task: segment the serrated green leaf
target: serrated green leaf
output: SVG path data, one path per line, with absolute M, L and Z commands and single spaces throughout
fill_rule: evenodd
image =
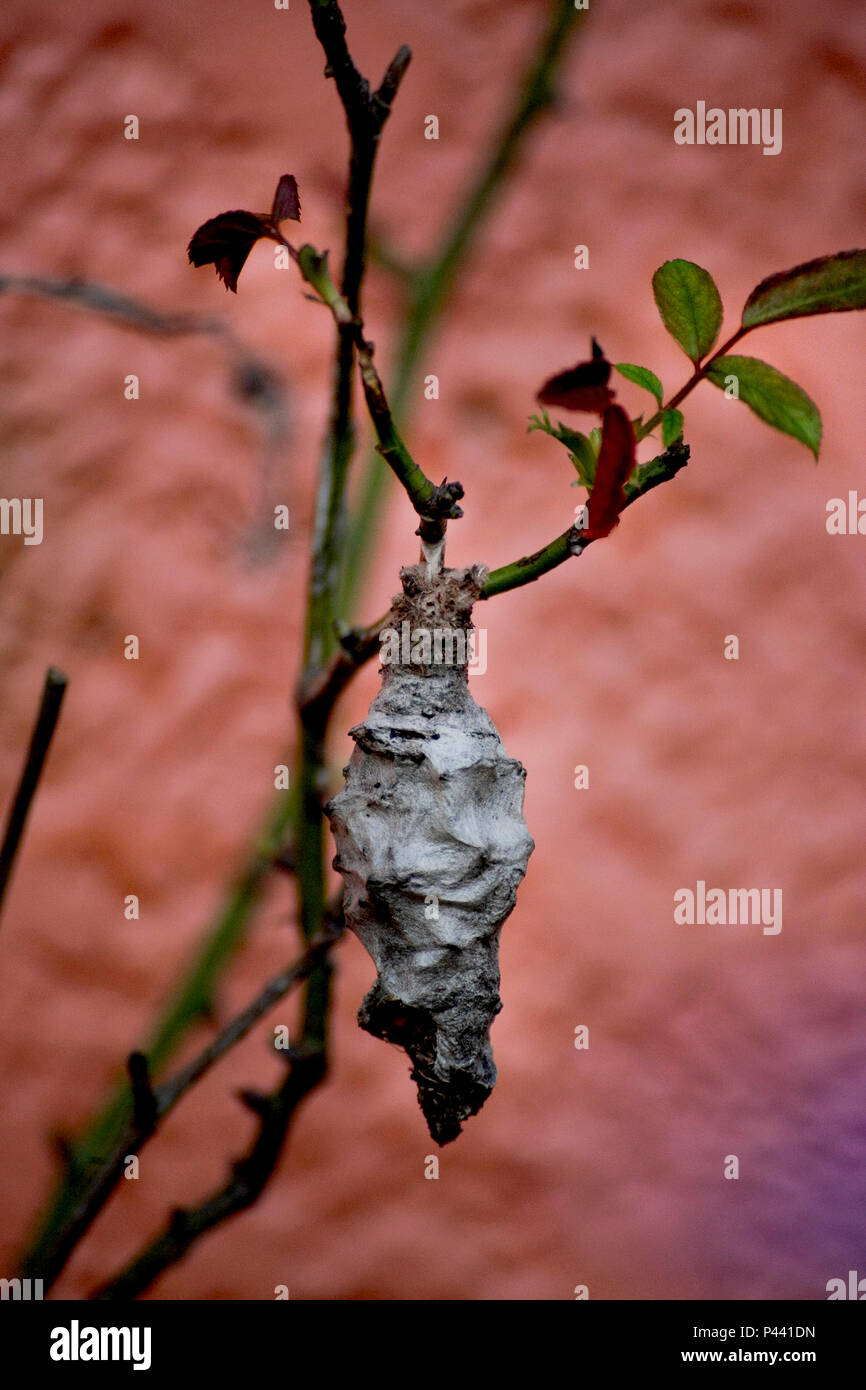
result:
M 578 474 L 578 478 L 581 484 L 589 489 L 593 487 L 597 459 L 588 439 L 580 450 L 575 450 L 570 453 L 571 460 Z
M 651 393 L 655 397 L 660 407 L 663 400 L 663 387 L 659 378 L 649 369 L 638 365 L 627 363 L 613 364 L 616 371 L 628 380 Z
M 587 436 L 561 422 L 552 423 L 547 411 L 543 410 L 540 415 L 535 415 L 528 418 L 527 433 L 538 431 L 546 433 L 570 449 L 575 447 L 575 441 L 584 440 Z
M 682 436 L 684 420 L 682 413 L 676 409 L 670 409 L 662 412 L 662 442 L 666 449 Z
M 588 444 L 588 436 L 582 432 L 573 429 L 559 422 L 554 437 L 564 444 L 571 451 L 581 452 Z
M 528 417 L 527 434 L 538 430 L 552 435 L 553 431 L 547 410 L 542 410 L 541 413 Z
M 742 323 L 746 328 L 797 317 L 833 312 L 840 312 L 866 308 L 866 250 L 854 250 L 816 259 L 770 277 L 763 281 L 753 290 L 744 307 Z
M 736 377 L 739 398 L 743 400 L 757 416 L 773 427 L 803 442 L 818 459 L 822 430 L 820 413 L 816 405 L 798 385 L 775 368 L 759 359 L 735 355 L 717 358 L 707 372 L 707 378 L 724 391 L 727 378 Z
M 711 276 L 705 269 L 687 260 L 676 259 L 666 262 L 655 272 L 652 283 L 654 296 L 664 325 L 695 365 L 709 352 L 717 339 L 722 319 L 722 304 L 718 290 Z
M 592 444 L 588 436 L 560 422 L 553 425 L 546 410 L 530 418 L 526 432 L 542 431 L 564 445 L 568 449 L 570 459 L 578 474 L 579 483 L 587 488 L 591 488 L 594 480 L 598 446 Z

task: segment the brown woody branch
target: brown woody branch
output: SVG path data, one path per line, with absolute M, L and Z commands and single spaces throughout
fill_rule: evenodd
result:
M 1 908 L 23 836 L 31 804 L 35 795 L 58 720 L 68 678 L 53 666 L 46 673 L 40 705 L 24 764 L 10 810 L 0 848 L 0 904 Z
M 128 1158 L 139 1154 L 174 1107 L 230 1049 L 240 1042 L 272 1007 L 309 976 L 342 934 L 342 917 L 336 905 L 326 929 L 295 962 L 270 980 L 250 1004 L 240 1011 L 194 1059 L 163 1083 L 154 1087 L 151 1083 L 147 1058 L 140 1052 L 131 1053 L 127 1061 L 133 1111 L 126 1126 L 97 1165 L 80 1174 L 81 1187 L 76 1203 L 50 1248 L 43 1250 L 37 1273 L 47 1289 L 54 1283 L 75 1248 L 106 1204 L 121 1177 Z

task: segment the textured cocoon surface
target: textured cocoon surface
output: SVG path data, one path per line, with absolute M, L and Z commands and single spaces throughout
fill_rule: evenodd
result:
M 345 918 L 373 958 L 379 975 L 358 1013 L 363 1029 L 403 1047 L 411 1058 L 420 1103 L 433 1138 L 441 1144 L 458 1137 L 462 1121 L 479 1110 L 497 1080 L 488 1030 L 500 1007 L 498 953 L 499 930 L 512 909 L 533 845 L 522 815 L 524 768 L 506 753 L 494 724 L 469 693 L 466 663 L 405 660 L 413 638 L 438 631 L 465 639 L 471 630 L 471 610 L 487 572 L 480 568 L 444 572 L 431 581 L 424 564 L 401 571 L 404 593 L 395 599 L 388 625 L 402 649 L 397 660 L 382 666 L 383 683 L 363 723 L 350 731 L 357 745 L 345 773 L 345 786 L 326 806 L 339 852 L 333 864 L 343 874 Z

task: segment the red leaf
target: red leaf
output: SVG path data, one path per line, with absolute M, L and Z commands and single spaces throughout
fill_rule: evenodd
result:
M 607 387 L 612 366 L 593 337 L 592 342 L 593 358 L 557 375 L 546 381 L 536 397 L 540 403 L 572 410 L 603 414 L 616 394 Z
M 188 246 L 189 261 L 197 267 L 213 263 L 219 276 L 229 290 L 236 293 L 238 276 L 255 242 L 262 237 L 274 236 L 266 220 L 243 209 L 221 214 L 205 223 L 195 232 Z
M 283 175 L 280 179 L 274 196 L 271 214 L 271 220 L 275 224 L 288 219 L 300 221 L 300 201 L 298 187 L 295 177 L 291 175 Z
M 595 479 L 587 507 L 587 526 L 581 533 L 580 540 L 595 540 L 609 535 L 619 521 L 619 515 L 625 503 L 624 488 L 635 466 L 635 439 L 630 419 L 625 410 L 617 405 L 609 405 L 603 416 L 601 444 L 596 467 Z
M 267 238 L 284 245 L 297 260 L 296 252 L 284 239 L 278 228 L 279 221 L 288 219 L 300 221 L 300 202 L 296 178 L 291 175 L 282 175 L 277 186 L 270 213 L 257 214 L 244 210 L 226 212 L 205 222 L 194 234 L 188 246 L 189 261 L 196 267 L 214 263 L 218 275 L 229 290 L 236 293 L 238 277 L 257 239 Z

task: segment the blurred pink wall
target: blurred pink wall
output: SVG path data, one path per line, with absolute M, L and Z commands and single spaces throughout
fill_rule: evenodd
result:
M 354 1015 L 373 973 L 357 940 L 340 947 L 332 1079 L 302 1110 L 278 1178 L 259 1205 L 204 1241 L 150 1292 L 157 1299 L 268 1299 L 282 1282 L 296 1299 L 568 1299 L 584 1283 L 593 1298 L 823 1298 L 827 1279 L 866 1267 L 866 1030 L 864 1012 L 866 538 L 826 535 L 826 499 L 866 486 L 860 438 L 866 324 L 854 313 L 762 329 L 743 347 L 794 377 L 822 407 L 822 462 L 706 385 L 688 403 L 689 469 L 628 514 L 613 538 L 539 582 L 478 610 L 488 630 L 488 669 L 472 686 L 528 772 L 526 814 L 537 848 L 501 946 L 504 1010 L 492 1033 L 501 1078 L 490 1102 L 440 1158 L 439 1181 L 424 1180 L 428 1139 L 403 1054 L 358 1031 Z M 337 248 L 346 136 L 302 0 L 286 11 L 224 0 L 34 7 L 10 0 L 2 16 L 4 196 L 0 268 L 97 279 L 161 307 L 224 314 L 246 345 L 281 366 L 292 396 L 292 438 L 274 466 L 293 529 L 269 563 L 248 564 L 243 545 L 257 522 L 261 446 L 249 411 L 226 391 L 226 362 L 208 340 L 146 338 L 61 304 L 3 295 L 3 495 L 45 497 L 44 544 L 2 537 L 0 789 L 13 788 L 46 664 L 64 667 L 71 687 L 0 932 L 0 1273 L 7 1274 L 56 1172 L 49 1136 L 85 1120 L 192 952 L 272 794 L 273 769 L 294 735 L 287 699 L 297 673 L 314 476 L 327 406 L 332 327 L 263 245 L 254 251 L 235 298 L 185 260 L 186 241 L 201 220 L 229 207 L 266 207 L 279 173 L 298 175 L 308 239 Z M 863 244 L 866 17 L 854 0 L 816 6 L 803 0 L 596 0 L 566 69 L 562 104 L 532 140 L 424 362 L 440 379 L 440 400 L 418 402 L 409 438 L 428 473 L 464 481 L 466 518 L 451 529 L 450 562 L 502 564 L 563 530 L 579 498 L 564 450 L 524 427 L 541 380 L 583 356 L 593 331 L 613 359 L 647 363 L 671 389 L 687 376 L 687 361 L 659 323 L 649 283 L 657 264 L 680 255 L 710 268 L 725 298 L 727 333 L 756 281 L 810 257 Z M 401 41 L 416 55 L 382 144 L 374 224 L 410 252 L 429 245 L 507 102 L 547 7 L 513 0 L 345 0 L 351 45 L 361 68 L 377 79 Z M 243 1147 L 252 1123 L 231 1094 L 276 1077 L 264 1026 L 181 1105 L 66 1270 L 56 1294 L 80 1298 L 138 1248 L 173 1206 L 199 1200 Z M 710 105 L 783 108 L 783 152 L 674 145 L 673 111 L 702 99 Z M 784 928 L 675 926 L 673 892 L 696 884 L 783 889 Z M 289 891 L 279 879 L 220 998 L 224 1019 L 295 951 Z M 408 504 L 395 496 L 360 613 L 378 617 L 416 547 Z M 366 318 L 385 365 L 399 298 L 379 270 L 369 280 Z M 359 720 L 377 684 L 368 667 L 337 711 L 341 731 Z M 344 733 L 333 743 L 334 784 L 351 745 Z M 126 633 L 141 637 L 140 662 L 122 659 Z M 637 412 L 649 399 L 622 382 L 620 398 Z M 125 894 L 141 895 L 141 920 L 124 920 Z M 723 660 L 725 635 L 739 635 L 740 661 Z M 140 116 L 139 142 L 122 138 L 127 113 Z M 123 399 L 128 373 L 140 376 L 141 400 Z M 590 269 L 572 268 L 577 243 L 590 246 Z M 589 764 L 590 789 L 572 788 L 577 763 Z M 440 141 L 423 139 L 428 113 L 440 117 Z M 740 1157 L 739 1181 L 722 1177 L 727 1154 Z M 587 1052 L 572 1046 L 578 1024 L 591 1030 Z

